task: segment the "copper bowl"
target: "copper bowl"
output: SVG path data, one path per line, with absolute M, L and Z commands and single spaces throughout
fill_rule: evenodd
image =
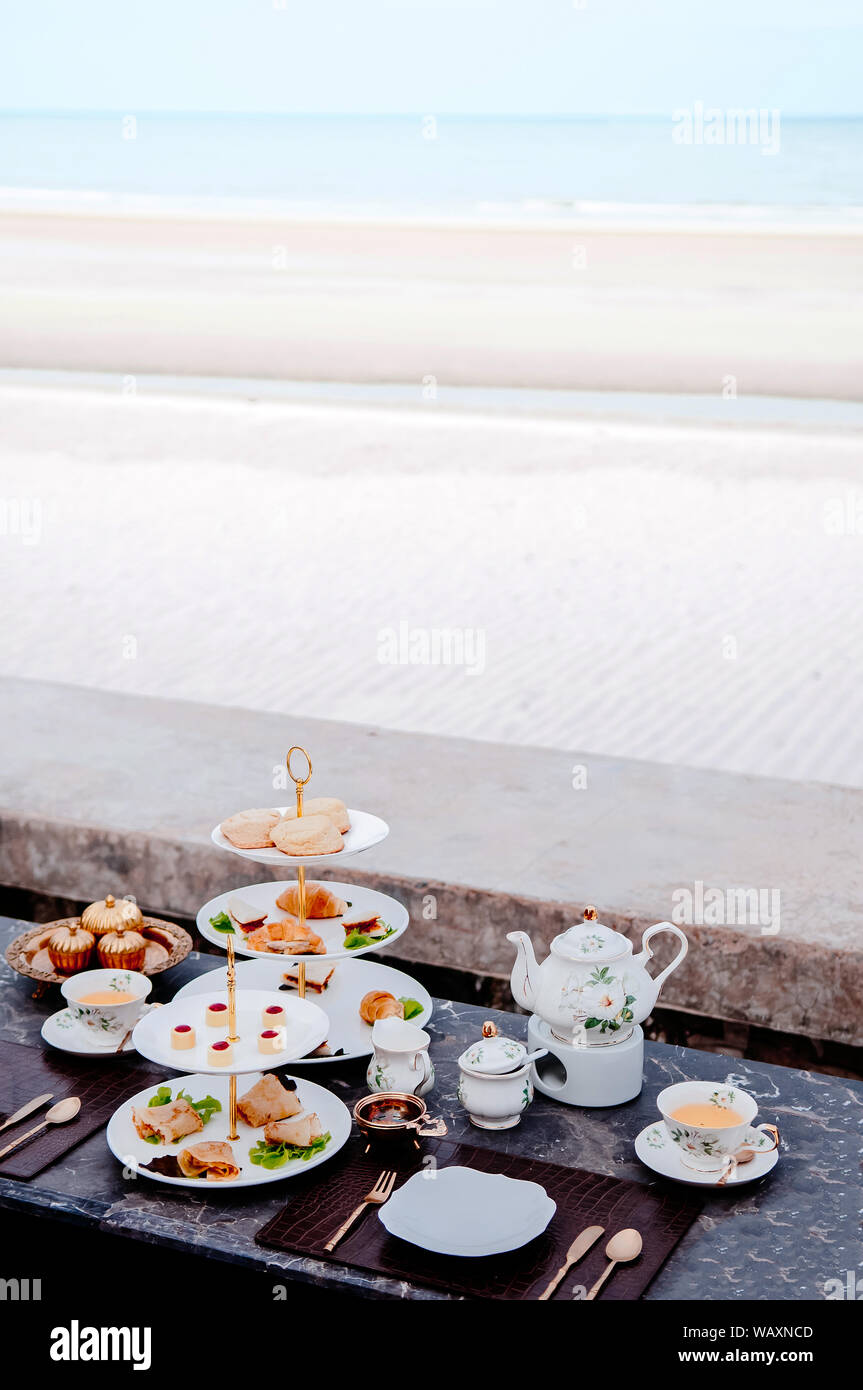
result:
M 362 1097 L 354 1106 L 353 1115 L 359 1129 L 370 1144 L 401 1142 L 407 1139 L 418 1148 L 417 1139 L 424 1137 L 442 1137 L 448 1132 L 444 1119 L 431 1117 L 424 1101 L 419 1097 L 410 1093 L 382 1092 Z

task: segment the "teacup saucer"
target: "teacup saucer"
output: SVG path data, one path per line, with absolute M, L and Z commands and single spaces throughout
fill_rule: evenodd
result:
M 118 1055 L 117 1048 L 123 1034 L 104 1041 L 97 1039 L 75 1019 L 70 1008 L 64 1008 L 48 1017 L 43 1024 L 41 1031 L 42 1038 L 50 1045 L 65 1052 L 80 1056 L 107 1056 Z M 131 1035 L 122 1049 L 122 1055 L 136 1052 Z
M 656 1173 L 686 1185 L 702 1187 L 716 1187 L 722 1171 L 703 1172 L 689 1167 L 682 1162 L 678 1151 L 663 1123 L 659 1121 L 645 1127 L 635 1139 L 635 1151 L 639 1159 Z M 757 1153 L 751 1161 L 738 1165 L 734 1174 L 725 1185 L 728 1189 L 763 1178 L 777 1163 L 779 1155 L 777 1148 L 762 1154 Z

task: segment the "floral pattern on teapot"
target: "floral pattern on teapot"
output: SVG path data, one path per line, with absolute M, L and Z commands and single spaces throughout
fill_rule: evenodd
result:
M 569 975 L 563 988 L 561 1001 L 564 1007 L 572 1011 L 573 1019 L 582 1022 L 585 1029 L 598 1029 L 601 1034 L 619 1031 L 621 1027 L 632 1024 L 634 1020 L 633 1006 L 636 996 L 630 992 L 623 976 L 615 974 L 610 965 L 596 965 L 586 980 L 573 973 Z

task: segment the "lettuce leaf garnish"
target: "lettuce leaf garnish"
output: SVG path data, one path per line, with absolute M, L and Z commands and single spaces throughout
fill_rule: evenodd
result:
M 306 1149 L 281 1143 L 272 1143 L 262 1140 L 249 1150 L 249 1157 L 252 1164 L 269 1169 L 276 1169 L 295 1159 L 307 1161 L 315 1154 L 322 1152 L 331 1139 L 331 1133 L 327 1132 L 313 1141 Z
M 355 930 L 350 932 L 346 937 L 344 943 L 344 948 L 350 950 L 381 943 L 394 933 L 395 929 L 385 924 L 381 924 L 387 926 L 386 932 L 381 935 L 372 936 Z

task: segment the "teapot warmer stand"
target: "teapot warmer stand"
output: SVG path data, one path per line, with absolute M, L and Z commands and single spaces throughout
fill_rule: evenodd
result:
M 618 1106 L 638 1096 L 642 1088 L 644 1037 L 642 1028 L 637 1024 L 624 1040 L 600 1045 L 573 1045 L 562 1042 L 554 1036 L 549 1024 L 534 1014 L 528 1021 L 528 1050 L 546 1048 L 549 1054 L 533 1064 L 531 1075 L 535 1088 L 545 1096 L 571 1105 L 594 1108 Z

